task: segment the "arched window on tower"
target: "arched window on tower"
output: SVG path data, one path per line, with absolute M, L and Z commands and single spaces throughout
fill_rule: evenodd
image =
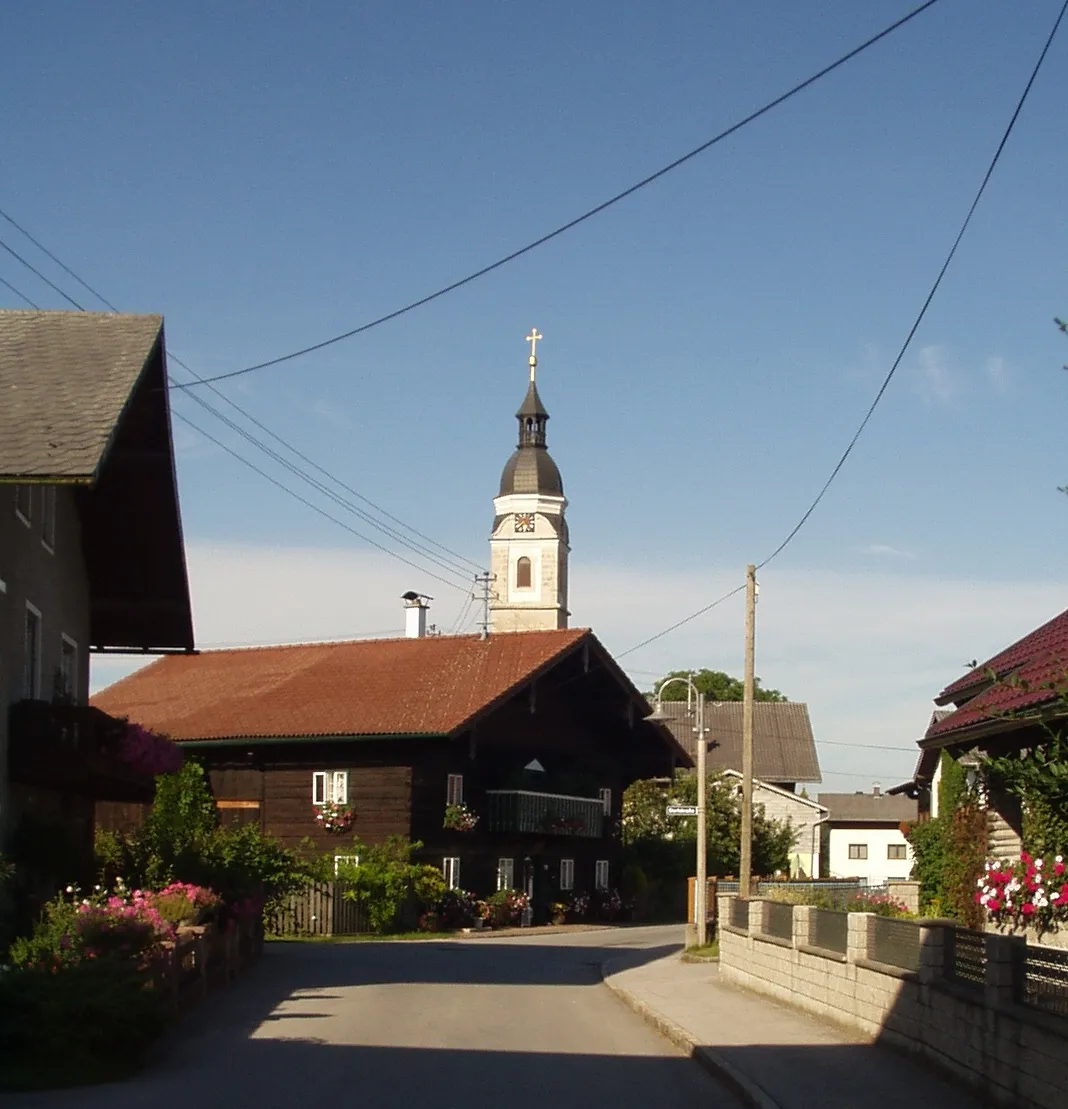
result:
M 524 556 L 518 559 L 516 566 L 516 587 L 520 589 L 528 589 L 532 587 L 532 571 L 530 558 Z

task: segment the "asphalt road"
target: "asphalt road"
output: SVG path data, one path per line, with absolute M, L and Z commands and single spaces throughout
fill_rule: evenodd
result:
M 599 966 L 607 959 L 641 962 L 679 948 L 681 928 L 639 928 L 580 933 L 458 940 L 332 944 L 269 944 L 264 960 L 233 989 L 191 1009 L 145 1073 L 123 1084 L 9 1097 L 4 1104 L 42 1109 L 218 1109 L 352 1106 L 357 1109 L 678 1109 L 737 1109 L 734 1098 L 627 1009 L 600 984 Z

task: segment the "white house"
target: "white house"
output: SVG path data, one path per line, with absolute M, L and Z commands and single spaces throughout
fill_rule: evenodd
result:
M 900 880 L 909 878 L 913 861 L 912 849 L 901 830 L 901 823 L 918 819 L 917 801 L 908 797 L 885 795 L 876 787 L 872 793 L 835 794 L 821 793 L 818 800 L 830 813 L 823 827 L 823 852 L 825 865 L 819 874 L 828 878 L 858 878 L 866 880 L 869 885 L 881 885 L 890 880 Z
M 790 878 L 810 878 L 820 875 L 821 827 L 828 817 L 828 811 L 824 805 L 788 790 L 754 778 L 753 785 L 754 807 L 763 807 L 766 818 L 782 822 L 789 821 L 795 832 L 795 839 L 790 858 Z M 736 779 L 740 792 L 742 775 L 735 770 L 724 770 L 721 777 Z

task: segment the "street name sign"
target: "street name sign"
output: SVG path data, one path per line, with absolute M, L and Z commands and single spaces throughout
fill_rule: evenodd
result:
M 693 805 L 668 805 L 666 811 L 667 815 L 672 816 L 696 816 L 698 812 L 697 806 Z

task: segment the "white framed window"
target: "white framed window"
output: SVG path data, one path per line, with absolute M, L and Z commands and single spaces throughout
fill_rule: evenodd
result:
M 612 811 L 612 790 L 609 788 L 602 788 L 598 790 L 598 795 L 602 802 L 603 806 L 604 815 L 610 816 Z
M 78 652 L 77 643 L 65 633 L 61 633 L 61 649 L 60 678 L 62 685 L 62 692 L 68 698 L 76 702 L 79 696 L 78 667 Z
M 570 891 L 574 889 L 574 859 L 567 858 L 560 861 L 559 882 L 559 887 L 561 891 Z
M 449 774 L 447 779 L 446 804 L 462 804 L 464 799 L 463 792 L 463 774 Z
M 456 889 L 460 888 L 460 857 L 445 857 L 443 860 L 443 873 L 447 889 Z
M 32 486 L 21 484 L 15 486 L 15 512 L 18 519 L 28 527 L 32 525 Z
M 848 844 L 848 857 L 852 860 L 866 860 L 868 857 L 868 848 L 867 844 Z
M 907 857 L 907 848 L 905 844 L 889 844 L 887 847 L 887 856 L 888 860 L 905 860 Z
M 354 867 L 358 867 L 359 863 L 359 855 L 334 855 L 334 871 L 335 877 L 338 876 L 341 868 L 350 866 Z
M 27 600 L 26 606 L 24 667 L 24 693 L 27 698 L 36 699 L 40 694 L 42 627 L 42 616 L 39 610 Z
M 497 871 L 497 890 L 508 889 L 514 889 L 514 858 L 498 858 Z
M 609 860 L 596 860 L 595 867 L 595 889 L 600 890 L 607 890 L 609 887 Z
M 313 772 L 312 792 L 314 805 L 321 805 L 329 802 L 348 803 L 348 770 L 339 771 L 323 771 Z
M 42 487 L 42 508 L 41 539 L 43 547 L 50 552 L 54 552 L 55 544 L 56 516 L 56 487 L 51 485 Z

